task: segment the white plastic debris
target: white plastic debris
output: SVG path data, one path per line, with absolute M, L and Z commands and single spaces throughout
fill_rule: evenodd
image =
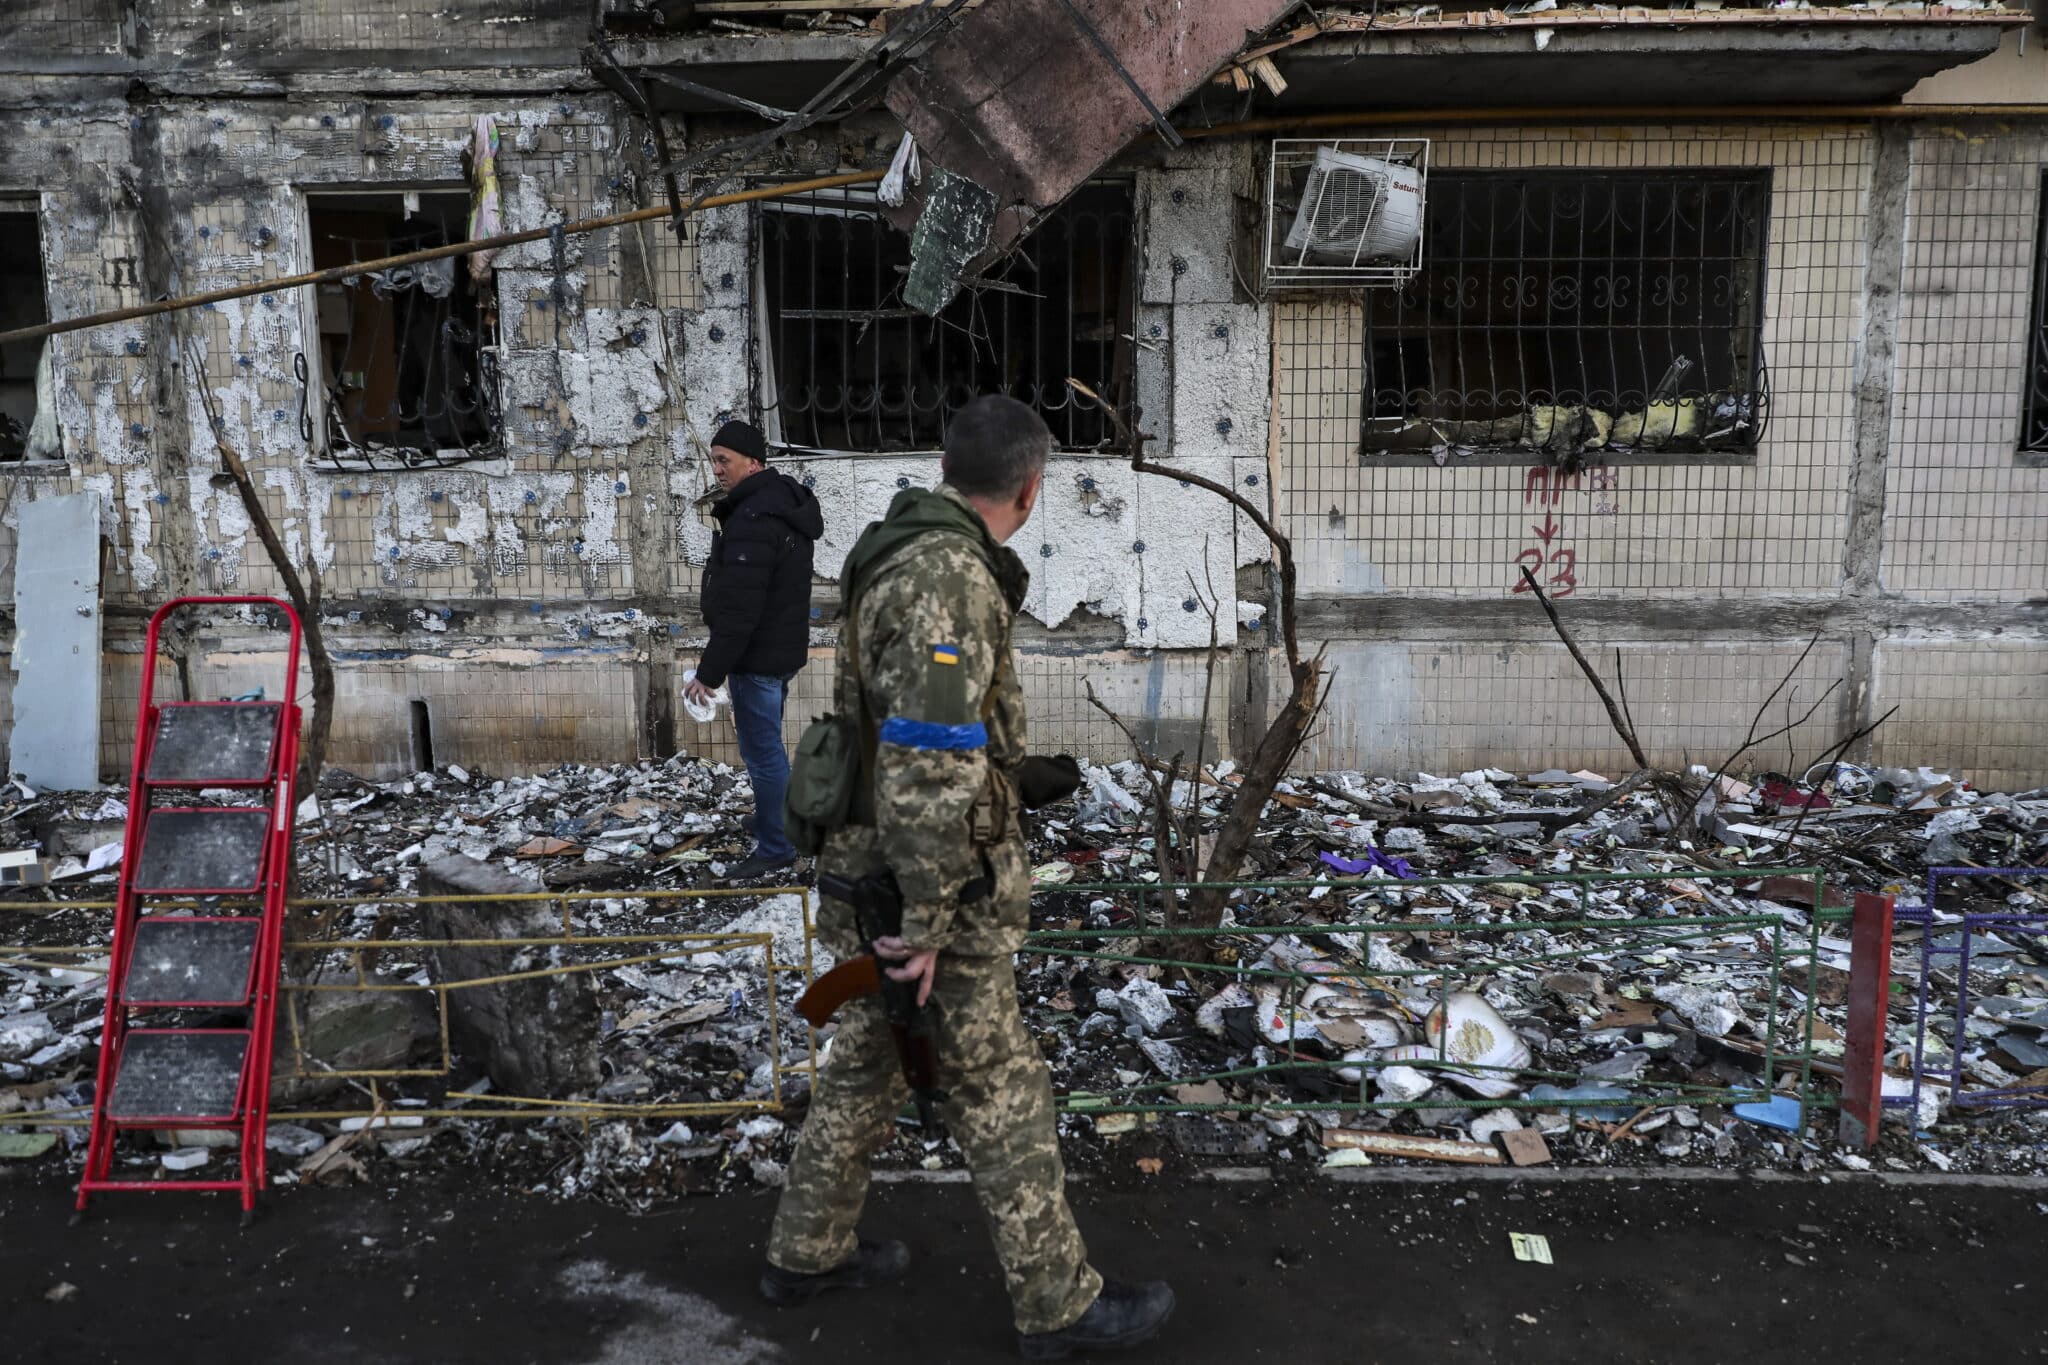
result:
M 784 1131 L 785 1125 L 782 1120 L 771 1116 L 761 1116 L 743 1121 L 737 1126 L 741 1136 L 750 1141 L 761 1141 L 772 1140 Z
M 15 1059 L 47 1046 L 57 1035 L 47 1015 L 39 1011 L 9 1016 L 0 1020 L 0 1059 Z
M 1733 992 L 1687 983 L 1669 983 L 1655 988 L 1652 998 L 1668 1006 L 1701 1033 L 1714 1037 L 1724 1037 L 1745 1021 Z
M 1142 803 L 1121 786 L 1110 771 L 1084 764 L 1084 772 L 1093 806 L 1126 815 L 1136 815 L 1144 809 Z
M 1923 1081 L 1920 1091 L 1914 1126 L 1922 1130 L 1929 1129 L 1940 1120 L 1948 1099 L 1948 1088 Z M 1881 1076 L 1881 1095 L 1886 1099 L 1905 1098 L 1913 1095 L 1914 1083 L 1911 1077 L 1895 1076 L 1888 1073 Z M 1905 1118 L 1902 1110 L 1892 1109 L 1887 1113 L 1900 1118 Z
M 787 893 L 766 900 L 726 924 L 721 933 L 768 933 L 772 936 L 775 961 L 782 966 L 803 965 L 805 940 L 803 902 L 797 894 Z M 763 949 L 752 945 L 734 949 L 723 954 L 724 965 L 759 971 L 763 969 Z M 833 956 L 822 940 L 814 939 L 811 945 L 813 971 L 818 974 L 828 971 L 834 963 Z
M 1473 1142 L 1489 1143 L 1496 1134 L 1519 1129 L 1524 1126 L 1516 1113 L 1510 1109 L 1498 1109 L 1480 1114 L 1472 1121 L 1469 1132 Z
M 696 669 L 690 669 L 685 674 L 682 701 L 686 713 L 700 724 L 713 722 L 717 717 L 720 707 L 730 704 L 729 690 L 724 684 L 714 691 L 708 703 L 693 699 L 687 690 L 688 685 L 696 679 Z
M 85 1052 L 90 1045 L 83 1037 L 74 1034 L 65 1037 L 29 1055 L 25 1060 L 30 1067 L 40 1069 L 51 1068 Z
M 656 1145 L 667 1146 L 689 1146 L 695 1142 L 695 1134 L 686 1122 L 677 1121 L 655 1139 Z
M 425 1119 L 418 1116 L 394 1115 L 382 1115 L 347 1118 L 341 1120 L 339 1126 L 342 1132 L 346 1133 L 366 1130 L 419 1128 L 424 1126 Z
M 1116 1008 L 1127 1024 L 1136 1024 L 1148 1034 L 1155 1034 L 1174 1018 L 1172 1000 L 1158 983 L 1144 978 L 1135 978 L 1116 994 Z
M 1375 1078 L 1381 1099 L 1396 1102 L 1411 1102 L 1419 1099 L 1433 1089 L 1433 1081 L 1422 1072 L 1405 1066 L 1394 1066 L 1381 1069 Z
M 1256 1004 L 1255 998 L 1247 988 L 1238 982 L 1231 982 L 1201 1004 L 1196 1014 L 1197 1027 L 1210 1036 L 1221 1037 L 1226 1033 L 1222 1015 L 1229 1009 L 1250 1007 Z
M 1472 992 L 1456 992 L 1425 1018 L 1423 1043 L 1388 1049 L 1384 1055 L 1391 1060 L 1441 1060 L 1490 1069 L 1484 1070 L 1444 1069 L 1444 1078 L 1478 1096 L 1499 1099 L 1519 1089 L 1521 1084 L 1506 1072 L 1528 1067 L 1532 1058 L 1528 1045 L 1484 998 Z
M 204 1148 L 193 1147 L 180 1149 L 166 1153 L 161 1158 L 161 1163 L 165 1169 L 174 1172 L 186 1172 L 198 1169 L 207 1165 L 210 1159 L 210 1153 Z
M 905 132 L 892 159 L 891 166 L 877 189 L 877 197 L 889 207 L 900 207 L 904 202 L 909 184 L 922 182 L 921 163 L 912 134 Z
M 287 1123 L 272 1123 L 268 1128 L 266 1135 L 266 1147 L 270 1150 L 295 1159 L 308 1156 L 325 1145 L 327 1140 L 320 1134 L 299 1125 Z
M 1170 1044 L 1151 1038 L 1146 1038 L 1138 1041 L 1138 1047 L 1163 1077 L 1174 1078 L 1184 1073 L 1185 1065 L 1178 1051 Z
M 1931 840 L 1940 836 L 1952 836 L 1978 831 L 1981 827 L 1981 817 L 1976 810 L 1965 807 L 1951 807 L 1937 812 L 1918 832 L 1920 839 Z
M 1280 1044 L 1312 1037 L 1316 1034 L 1315 1021 L 1297 1006 L 1291 1012 L 1278 987 L 1266 986 L 1257 991 L 1257 1012 L 1254 1017 L 1257 1030 L 1268 1042 Z

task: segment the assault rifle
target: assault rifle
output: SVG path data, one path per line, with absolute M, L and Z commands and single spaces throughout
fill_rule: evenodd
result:
M 818 891 L 852 907 L 865 951 L 844 961 L 812 983 L 797 1003 L 798 1012 L 815 1028 L 823 1026 L 846 1001 L 879 993 L 906 1082 L 910 1086 L 921 1124 L 928 1132 L 937 1133 L 936 1103 L 947 1097 L 937 1089 L 935 1041 L 930 1010 L 917 1002 L 918 982 L 898 982 L 888 977 L 886 962 L 874 953 L 874 941 L 901 933 L 903 902 L 894 874 L 886 870 L 856 879 L 820 871 Z

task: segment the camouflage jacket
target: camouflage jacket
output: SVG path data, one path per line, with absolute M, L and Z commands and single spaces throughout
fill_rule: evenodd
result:
M 881 561 L 861 579 L 852 630 L 841 630 L 835 702 L 841 714 L 861 715 L 874 744 L 873 824 L 855 824 L 832 835 L 820 861 L 830 870 L 856 876 L 889 867 L 904 893 L 904 939 L 913 947 L 977 956 L 1007 955 L 1020 948 L 1027 925 L 1030 880 L 1013 772 L 1025 753 L 1025 713 L 1012 653 L 1011 627 L 1029 576 L 1014 553 L 995 544 L 963 496 L 944 485 L 939 491 L 958 525 L 926 531 Z M 848 947 L 854 939 L 850 909 L 828 900 L 819 916 L 829 942 Z M 859 647 L 858 679 L 846 656 L 850 635 Z M 890 513 L 895 518 L 910 496 L 902 495 Z

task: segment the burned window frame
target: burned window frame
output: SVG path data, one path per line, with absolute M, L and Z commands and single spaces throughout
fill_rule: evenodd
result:
M 474 371 L 464 375 L 462 407 L 443 379 L 442 407 L 414 414 L 430 436 L 432 423 L 475 424 L 469 433 L 456 433 L 456 444 L 358 441 L 348 430 L 341 412 L 345 394 L 325 383 L 319 285 L 304 290 L 302 343 L 291 362 L 300 397 L 297 420 L 313 469 L 326 473 L 433 471 L 503 461 L 507 454 L 504 426 L 502 360 L 504 349 L 496 278 L 478 282 L 469 277 L 470 256 L 459 255 L 424 264 L 452 266 L 455 284 L 446 302 L 435 300 L 415 283 L 390 296 L 421 295 L 433 309 L 448 311 L 432 329 L 442 337 L 441 369 L 449 369 L 450 322 L 459 322 L 473 334 Z M 415 194 L 468 204 L 473 196 L 467 183 L 432 181 L 395 183 L 340 182 L 298 185 L 297 198 L 306 269 L 317 269 L 314 214 L 322 205 L 335 212 L 334 201 L 371 200 Z M 400 378 L 391 413 L 402 418 L 403 382 Z M 404 349 L 394 359 L 394 369 L 403 371 Z M 451 243 L 467 234 L 453 231 L 444 234 Z M 466 320 L 453 317 L 458 310 L 468 313 Z
M 1362 291 L 1359 461 L 1374 466 L 1439 465 L 1454 455 L 1462 463 L 1488 465 L 1754 464 L 1768 424 L 1771 380 L 1765 351 L 1773 178 L 1770 168 L 1675 167 L 1615 169 L 1537 168 L 1433 170 L 1423 268 L 1402 287 Z M 1576 189 L 1583 207 L 1602 194 L 1611 220 L 1623 194 L 1637 195 L 1636 255 L 1614 254 L 1625 227 L 1609 223 L 1606 255 L 1588 251 L 1590 231 L 1580 232 L 1575 251 L 1560 228 L 1559 203 Z M 1549 196 L 1550 222 L 1541 225 L 1545 247 L 1517 270 L 1500 269 L 1519 259 L 1498 254 L 1497 216 L 1504 198 L 1527 220 L 1532 189 Z M 1381 383 L 1384 356 L 1447 339 L 1464 377 L 1438 376 L 1433 360 L 1424 360 L 1424 383 Z M 1712 255 L 1708 221 L 1716 193 L 1726 193 L 1727 253 Z M 1475 377 L 1460 345 L 1476 330 L 1488 374 Z M 1531 384 L 1527 345 L 1543 345 L 1549 384 Z M 1454 243 L 1473 230 L 1468 200 L 1489 216 L 1475 230 L 1485 241 L 1460 252 Z M 1624 376 L 1617 335 L 1636 338 L 1637 373 Z M 1466 309 L 1488 314 L 1496 304 L 1512 321 L 1459 321 Z M 1684 224 L 1683 199 L 1693 192 L 1702 196 L 1698 223 Z M 1650 359 L 1653 348 L 1687 359 L 1691 369 Z M 1584 342 L 1607 359 L 1608 376 L 1597 376 Z M 1520 372 L 1503 378 L 1495 359 L 1504 353 Z M 1700 359 L 1688 358 L 1681 343 L 1696 337 Z M 1648 233 L 1669 223 L 1667 242 L 1653 243 Z M 1558 338 L 1578 353 L 1559 362 Z M 1577 364 L 1579 385 L 1558 384 Z M 1725 342 L 1709 362 L 1709 338 Z M 1693 295 L 1680 304 L 1674 284 Z M 1727 317 L 1708 317 L 1709 301 Z
M 2048 468 L 2048 165 L 2041 168 L 2037 189 L 2035 246 L 2031 287 L 2029 294 L 2018 431 L 2016 441 L 2016 461 L 2024 467 Z
M 55 454 L 31 459 L 27 453 L 27 442 L 33 439 L 34 427 L 44 415 L 41 376 L 37 372 L 41 365 L 57 366 L 57 337 L 49 336 L 28 345 L 36 346 L 37 361 L 30 371 L 30 383 L 36 390 L 36 400 L 29 413 L 30 424 L 24 433 L 24 448 L 21 456 L 0 456 L 0 467 L 15 473 L 62 472 L 71 468 L 63 424 L 55 407 L 56 379 L 53 373 L 50 390 L 51 410 L 47 415 L 55 442 Z M 26 325 L 41 325 L 52 320 L 51 255 L 42 195 L 34 190 L 0 190 L 0 215 L 28 219 L 35 247 L 35 274 L 42 303 L 40 321 Z
M 885 253 L 908 259 L 908 237 L 887 223 L 872 191 L 858 187 L 759 203 L 751 214 L 752 340 L 748 357 L 754 398 L 770 442 L 791 450 L 826 455 L 898 457 L 939 453 L 946 417 L 979 392 L 1004 392 L 1034 406 L 1052 427 L 1057 454 L 1091 454 L 1115 449 L 1114 426 L 1065 386 L 1069 376 L 1091 383 L 1131 421 L 1137 410 L 1137 361 L 1133 322 L 1139 306 L 1140 221 L 1135 181 L 1125 176 L 1093 177 L 1067 202 L 1047 215 L 981 283 L 964 289 L 935 319 L 915 313 L 894 294 L 882 293 L 874 309 L 830 309 L 846 334 L 857 311 L 906 324 L 905 358 L 923 344 L 945 356 L 1002 336 L 1008 344 L 981 361 L 1006 370 L 1012 353 L 1032 349 L 1008 330 L 1016 309 L 1037 300 L 1027 286 L 1049 245 L 1064 238 L 1067 248 L 1065 317 L 1076 316 L 1074 248 L 1092 241 L 1098 249 L 1097 275 L 1107 280 L 1113 241 L 1124 254 L 1120 280 L 1105 284 L 1092 298 L 1108 319 L 1107 336 L 1077 343 L 1071 326 L 1065 330 L 1066 362 L 1061 373 L 1033 373 L 1023 385 L 977 388 L 956 385 L 943 364 L 924 397 L 914 392 L 922 377 L 897 397 L 887 397 L 878 368 L 870 393 L 856 396 L 854 374 L 841 383 L 836 414 L 855 404 L 879 424 L 908 423 L 906 439 L 890 445 L 882 435 L 867 443 L 825 444 L 803 438 L 826 435 L 818 419 L 794 420 L 808 405 L 790 399 L 779 365 L 788 326 L 771 235 L 784 215 L 818 214 L 812 203 L 825 205 L 830 219 L 864 222 L 878 280 Z M 1090 366 L 1110 371 L 1106 379 L 1073 362 L 1078 343 L 1098 350 Z M 1090 201 L 1108 191 L 1122 196 L 1119 204 L 1097 206 Z M 1036 338 L 1048 337 L 1041 307 Z M 917 328 L 926 329 L 923 343 L 913 339 Z

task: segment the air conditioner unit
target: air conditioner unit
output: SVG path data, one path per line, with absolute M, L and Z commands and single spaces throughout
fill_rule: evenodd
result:
M 1275 141 L 1270 164 L 1264 277 L 1269 288 L 1336 287 L 1397 287 L 1421 269 L 1428 143 L 1417 139 L 1323 141 L 1286 139 Z

